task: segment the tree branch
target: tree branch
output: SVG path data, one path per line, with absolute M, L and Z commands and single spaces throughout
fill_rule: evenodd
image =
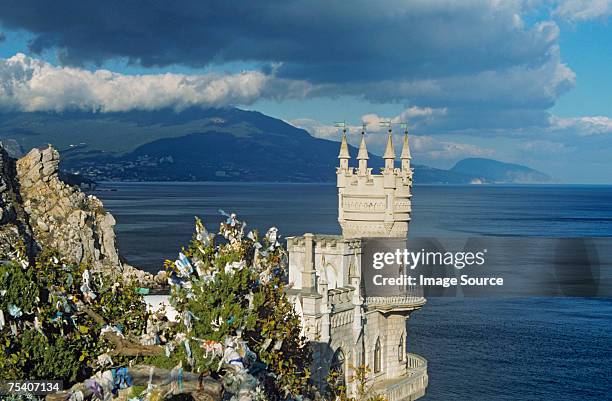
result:
M 112 332 L 105 332 L 102 336 L 115 345 L 115 349 L 109 352 L 109 356 L 154 356 L 163 353 L 163 348 L 156 345 L 143 345 L 137 342 L 134 342 L 120 336 Z M 107 323 L 103 317 L 80 301 L 77 305 L 78 309 L 86 314 L 96 322 L 102 325 L 106 325 Z
M 133 386 L 147 386 L 150 379 L 152 384 L 164 394 L 168 395 L 173 394 L 191 394 L 195 401 L 220 401 L 223 393 L 223 386 L 217 381 L 209 377 L 205 377 L 200 374 L 189 372 L 183 372 L 182 377 L 182 381 L 179 383 L 172 379 L 171 370 L 144 365 L 138 365 L 129 368 L 129 374 L 133 381 Z M 69 398 L 70 394 L 79 391 L 83 392 L 85 399 L 93 395 L 92 390 L 88 388 L 82 383 L 78 383 L 68 390 L 52 394 L 46 396 L 46 401 L 64 401 Z M 151 368 L 153 371 L 151 375 Z
M 157 345 L 144 345 L 130 341 L 112 332 L 104 332 L 103 337 L 115 345 L 115 349 L 107 353 L 111 356 L 130 356 L 134 357 L 141 356 L 153 356 L 162 354 L 164 351 L 162 347 Z

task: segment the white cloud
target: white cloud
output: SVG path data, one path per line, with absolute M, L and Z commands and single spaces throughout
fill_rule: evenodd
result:
M 289 96 L 302 97 L 308 92 L 308 85 L 299 81 L 285 81 L 258 71 L 248 71 L 236 74 L 208 74 L 196 75 L 174 74 L 125 75 L 105 70 L 91 71 L 79 68 L 53 66 L 47 62 L 29 57 L 19 53 L 12 57 L 0 61 L 0 108 L 27 111 L 61 111 L 69 109 L 89 110 L 103 112 L 125 111 L 132 109 L 152 110 L 167 107 L 180 109 L 192 106 L 213 107 L 230 105 L 249 104 L 260 98 Z
M 390 117 L 380 116 L 376 114 L 368 114 L 362 115 L 361 119 L 362 123 L 365 123 L 367 132 L 376 133 L 386 131 L 386 127 L 381 124 L 382 121 L 391 121 L 395 126 L 394 131 L 399 132 L 397 124 L 404 122 L 408 123 L 410 129 L 417 129 L 427 123 L 432 122 L 437 118 L 445 115 L 447 111 L 445 108 L 437 108 L 412 106 L 402 111 L 399 115 Z M 324 124 L 314 119 L 306 118 L 298 118 L 286 122 L 300 128 L 304 129 L 314 136 L 320 138 L 335 140 L 339 140 L 339 128 L 334 125 Z M 346 127 L 349 133 L 358 133 L 363 129 L 363 125 L 349 125 Z M 349 136 L 349 140 L 358 143 L 359 138 L 355 136 Z M 384 141 L 382 139 L 379 144 L 384 145 Z
M 456 160 L 467 157 L 479 156 L 484 157 L 492 156 L 495 152 L 491 149 L 465 143 L 443 140 L 428 135 L 410 135 L 411 147 L 415 160 L 419 163 L 431 160 Z M 376 114 L 365 114 L 360 119 L 367 124 L 367 131 L 374 134 L 367 136 L 368 151 L 381 155 L 386 142 L 386 135 L 381 133 L 387 129 L 379 124 L 383 120 L 389 120 L 393 123 L 408 122 L 410 127 L 416 127 L 425 120 L 433 119 L 437 116 L 442 116 L 446 113 L 445 109 L 411 107 L 404 110 L 400 115 L 388 118 L 382 117 Z M 288 121 L 293 125 L 306 130 L 315 137 L 339 141 L 339 128 L 333 125 L 327 125 L 310 118 L 304 118 Z M 394 140 L 398 147 L 402 140 L 401 132 L 394 128 Z M 349 135 L 348 138 L 352 145 L 358 146 L 360 135 Z M 357 133 L 361 131 L 362 126 L 348 125 L 349 133 Z
M 558 2 L 557 6 L 553 13 L 558 16 L 569 21 L 576 22 L 608 17 L 608 16 L 612 15 L 612 0 L 563 0 Z
M 423 125 L 434 121 L 440 117 L 446 115 L 448 109 L 444 108 L 436 108 L 412 106 L 402 111 L 399 115 L 390 117 L 385 117 L 374 114 L 366 114 L 361 117 L 362 122 L 367 124 L 368 131 L 377 132 L 387 129 L 380 123 L 384 121 L 389 121 L 394 124 L 407 123 L 410 129 L 416 129 Z
M 566 153 L 570 151 L 570 147 L 565 144 L 565 143 L 549 141 L 550 140 L 534 140 L 520 143 L 520 149 L 523 151 L 532 153 L 537 155 L 540 154 L 551 154 Z
M 456 142 L 439 140 L 431 136 L 424 136 L 414 135 L 410 137 L 413 153 L 417 155 L 421 154 L 423 158 L 428 159 L 443 160 L 456 160 L 468 157 L 489 157 L 495 154 L 494 150 L 470 144 Z
M 286 122 L 298 128 L 301 128 L 305 130 L 313 136 L 318 138 L 334 140 L 339 140 L 339 129 L 333 125 L 327 125 L 320 122 L 316 120 L 308 118 L 302 118 L 298 119 L 294 119 Z M 357 130 L 357 126 L 351 126 L 353 127 L 348 127 L 349 131 Z
M 502 129 L 517 125 L 517 121 L 530 121 L 535 119 L 534 114 L 540 112 L 542 121 L 546 119 L 546 109 L 553 105 L 558 97 L 575 85 L 575 73 L 560 61 L 558 46 L 558 28 L 553 22 L 535 24 L 531 30 L 540 42 L 548 43 L 547 53 L 534 63 L 528 63 L 466 75 L 454 74 L 432 78 L 420 78 L 358 83 L 314 83 L 277 76 L 279 65 L 270 72 L 248 71 L 237 74 L 207 74 L 193 75 L 168 73 L 164 74 L 129 75 L 103 70 L 90 71 L 80 68 L 55 66 L 47 62 L 19 54 L 0 61 L 0 107 L 27 111 L 79 109 L 105 112 L 138 109 L 152 110 L 164 107 L 183 108 L 193 106 L 210 107 L 230 105 L 249 105 L 260 99 L 274 99 L 352 96 L 375 102 L 388 103 L 394 101 L 413 105 L 391 119 L 395 122 L 408 121 L 413 129 L 419 129 L 424 133 L 472 129 L 475 125 L 488 123 L 487 129 Z M 367 130 L 378 131 L 380 116 L 366 115 L 363 120 L 370 123 Z M 500 110 L 509 115 L 498 119 Z
M 550 117 L 550 126 L 549 130 L 554 132 L 559 131 L 581 136 L 586 136 L 608 134 L 612 134 L 612 118 L 604 116 L 587 116 L 568 118 L 564 118 L 553 116 Z

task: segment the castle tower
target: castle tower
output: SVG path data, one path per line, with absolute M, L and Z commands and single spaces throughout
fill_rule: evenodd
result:
M 372 169 L 367 168 L 368 157 L 365 138 L 365 130 L 362 134 L 358 157 L 359 167 L 356 172 L 341 163 L 345 160 L 348 164 L 348 159 L 342 159 L 337 172 L 337 183 L 339 199 L 338 218 L 344 237 L 349 238 L 372 237 L 383 237 L 406 238 L 411 211 L 412 170 L 409 163 L 410 153 L 406 135 L 402 152 L 402 169 L 394 168 L 395 154 L 393 143 L 392 129 L 389 129 L 385 151 L 383 157 L 385 164 L 382 174 L 372 174 Z M 346 136 L 344 132 L 341 147 L 341 154 L 348 154 L 348 146 L 344 152 Z M 408 163 L 404 160 L 407 155 Z
M 361 256 L 368 237 L 406 238 L 411 214 L 412 169 L 407 129 L 405 133 L 400 156 L 401 168 L 395 168 L 395 154 L 392 131 L 388 132 L 384 157 L 385 165 L 380 174 L 374 174 L 368 166 L 369 156 L 366 144 L 365 126 L 361 133 L 356 169 L 349 166 L 350 156 L 345 125 L 343 125 L 337 172 L 338 202 L 338 219 L 343 235 L 306 234 L 286 239 L 289 253 L 289 281 L 293 284 L 288 294 L 302 320 L 304 334 L 311 342 L 313 350 L 312 376 L 321 391 L 325 390 L 330 372 L 337 372 L 347 389 L 348 396 L 356 396 L 357 384 L 348 380 L 353 373 L 351 366 L 366 366 L 370 369 L 367 385 L 390 401 L 414 400 L 424 395 L 428 383 L 427 360 L 407 350 L 407 320 L 412 312 L 423 306 L 426 301 L 419 292 L 408 292 L 404 295 L 370 296 L 364 292 L 362 269 L 370 268 L 362 265 Z

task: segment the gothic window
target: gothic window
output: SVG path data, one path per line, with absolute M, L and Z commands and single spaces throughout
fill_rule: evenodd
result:
M 337 349 L 332 358 L 330 369 L 331 377 L 334 381 L 336 386 L 342 386 L 342 387 L 346 386 L 345 379 L 345 357 L 343 352 L 341 348 Z
M 405 357 L 405 350 L 404 337 L 403 333 L 400 337 L 398 345 L 398 361 L 403 362 Z
M 328 289 L 335 289 L 339 287 L 338 279 L 336 270 L 333 265 L 328 263 L 325 267 L 325 273 L 328 286 Z
M 382 362 L 381 357 L 382 359 L 381 351 L 382 353 L 381 347 L 380 340 L 381 339 L 377 338 L 374 350 L 374 373 L 379 373 L 381 370 Z

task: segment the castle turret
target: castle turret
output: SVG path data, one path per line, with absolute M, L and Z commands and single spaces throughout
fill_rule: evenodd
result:
M 342 172 L 346 172 L 349 168 L 348 165 L 350 157 L 347 140 L 346 135 L 346 129 L 343 129 L 341 145 L 339 154 L 338 158 L 340 161 L 340 167 L 339 167 Z
M 361 141 L 357 158 L 359 162 L 359 175 L 363 176 L 368 174 L 368 170 L 368 166 L 367 168 L 369 158 L 365 140 L 365 129 L 362 133 Z
M 340 149 L 340 154 L 347 159 L 341 158 L 341 167 L 337 171 L 338 179 L 337 184 L 338 188 L 339 206 L 338 220 L 342 228 L 342 233 L 345 238 L 380 237 L 387 237 L 406 238 L 411 209 L 411 172 L 409 168 L 405 172 L 394 166 L 395 154 L 391 129 L 389 129 L 385 151 L 383 155 L 385 166 L 381 174 L 373 174 L 372 169 L 367 167 L 369 156 L 366 148 L 365 128 L 362 133 L 358 156 L 359 166 L 356 172 L 348 166 L 348 147 L 346 143 L 344 134 Z M 402 148 L 402 155 L 407 156 L 406 150 Z M 342 167 L 343 160 L 346 160 L 346 167 Z
M 405 175 L 411 174 L 410 165 L 411 156 L 409 144 L 408 133 L 407 127 L 404 133 L 404 137 L 401 155 L 400 157 L 401 161 L 401 165 L 402 173 Z
M 395 153 L 393 145 L 392 132 L 389 128 L 387 143 L 385 151 L 383 158 L 385 161 L 385 172 L 392 172 L 394 168 Z

